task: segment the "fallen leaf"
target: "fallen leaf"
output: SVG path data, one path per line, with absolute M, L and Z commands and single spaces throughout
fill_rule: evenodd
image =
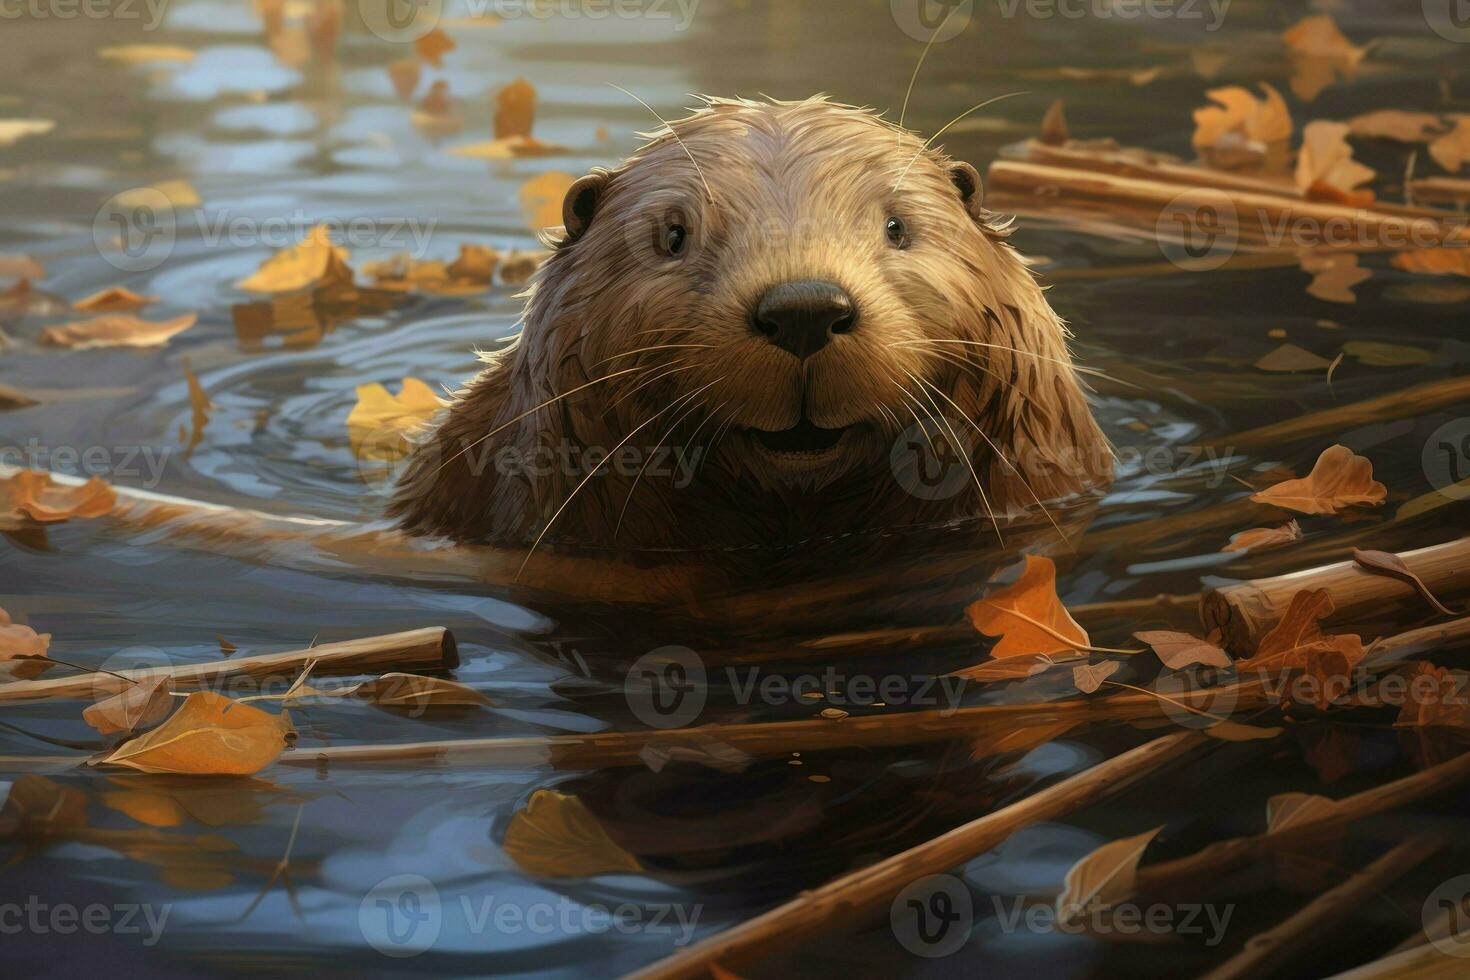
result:
M 224 638 L 222 635 L 217 635 L 216 639 L 222 656 L 227 658 L 239 650 L 238 646 Z
M 191 693 L 168 721 L 146 734 L 125 743 L 100 760 L 98 764 L 119 765 L 145 772 L 203 775 L 253 775 L 274 761 L 285 748 L 288 728 L 284 715 L 273 715 L 211 691 Z
M 841 720 L 849 717 L 849 712 L 836 708 L 826 708 L 819 712 L 819 717 L 828 720 Z
M 556 155 L 569 152 L 567 148 L 556 144 L 546 143 L 532 137 L 515 136 L 507 138 L 458 146 L 448 151 L 451 155 L 474 159 L 497 160 Z
M 41 135 L 51 132 L 55 127 L 55 122 L 51 120 L 37 119 L 0 119 L 0 147 L 9 146 L 28 136 Z
M 1351 135 L 1368 139 L 1385 139 L 1410 144 L 1427 142 L 1444 131 L 1444 120 L 1436 114 L 1386 109 L 1368 113 L 1349 120 L 1348 124 Z
M 0 672 L 10 679 L 19 680 L 32 679 L 55 665 L 46 659 L 52 634 L 39 634 L 29 626 L 14 624 L 6 611 L 0 607 Z
M 1420 576 L 1413 572 L 1400 556 L 1388 552 L 1355 548 L 1353 552 L 1354 561 L 1360 568 L 1371 573 L 1394 578 L 1409 585 L 1432 607 L 1442 615 L 1452 617 L 1460 615 L 1441 602 Z
M 1133 894 L 1138 864 L 1146 848 L 1162 829 L 1162 826 L 1143 834 L 1105 844 L 1075 864 L 1067 873 L 1062 891 L 1055 904 L 1058 924 L 1068 924 L 1081 919 L 1092 910 L 1110 907 Z
M 407 437 L 433 416 L 442 407 L 439 397 L 423 382 L 413 378 L 404 378 L 399 395 L 392 395 L 382 384 L 370 383 L 356 388 L 358 401 L 348 416 L 347 424 L 352 451 L 359 460 L 394 462 L 404 457 L 409 450 Z
M 499 268 L 501 282 L 511 286 L 520 286 L 526 284 L 546 259 L 550 258 L 551 252 L 543 250 L 519 250 L 510 252 L 503 258 Z
M 1372 462 L 1355 454 L 1345 446 L 1335 445 L 1323 452 L 1307 477 L 1285 481 L 1251 496 L 1251 500 L 1306 514 L 1336 514 L 1345 508 L 1355 506 L 1381 506 L 1387 499 L 1387 490 L 1383 484 L 1374 480 Z
M 522 185 L 519 194 L 521 207 L 531 228 L 536 230 L 562 226 L 563 201 L 576 178 L 569 174 L 558 171 L 550 171 L 533 178 Z
M 500 261 L 500 253 L 493 248 L 474 244 L 461 244 L 459 248 L 458 258 L 448 266 L 447 270 L 452 280 L 460 280 L 487 286 L 492 283 L 496 269 Z
M 101 794 L 101 802 L 106 806 L 119 812 L 140 823 L 157 828 L 181 827 L 187 816 L 175 800 L 163 794 L 138 791 L 114 791 Z
M 1329 637 L 1326 642 L 1308 644 L 1302 651 L 1301 660 L 1305 678 L 1313 683 L 1301 686 L 1301 694 L 1295 699 L 1325 712 L 1345 694 L 1352 685 L 1354 669 L 1364 656 L 1364 651 L 1360 638 L 1355 635 Z
M 437 27 L 414 41 L 415 52 L 419 58 L 437 68 L 443 68 L 443 55 L 455 49 L 457 45 L 441 28 Z
M 1171 670 L 1180 671 L 1199 665 L 1228 669 L 1234 664 L 1227 653 L 1215 643 L 1186 633 L 1173 631 L 1141 631 L 1132 634 L 1138 639 L 1151 647 L 1164 665 Z
M 1057 665 L 1051 657 L 1042 654 L 1013 656 L 1001 659 L 992 659 L 948 675 L 982 683 L 1025 678 L 1037 675 Z
M 1367 366 L 1380 367 L 1400 367 L 1427 365 L 1434 363 L 1435 355 L 1431 352 L 1417 347 L 1387 343 L 1364 341 L 1352 341 L 1343 345 L 1343 352 Z
M 1263 671 L 1307 668 L 1314 663 L 1320 670 L 1335 669 L 1345 661 L 1351 666 L 1361 659 L 1363 652 L 1361 640 L 1357 635 L 1327 635 L 1321 630 L 1320 621 L 1333 613 L 1335 607 L 1329 592 L 1320 590 L 1302 590 L 1294 596 L 1280 622 L 1262 638 L 1254 655 L 1240 662 L 1241 669 Z M 1338 659 L 1329 659 L 1328 654 L 1335 654 Z
M 1221 550 L 1225 552 L 1244 552 L 1269 549 L 1300 541 L 1303 536 L 1299 523 L 1294 520 L 1285 525 L 1272 528 L 1257 528 L 1238 533 L 1232 536 L 1229 543 Z
M 1022 573 L 1014 584 L 997 590 L 973 603 L 966 611 L 971 623 L 979 632 L 999 639 L 990 652 L 993 659 L 1040 654 L 1073 653 L 1090 647 L 1089 635 L 1069 614 L 1056 594 L 1055 581 L 1056 570 L 1051 558 L 1026 554 Z
M 215 407 L 208 397 L 197 377 L 191 369 L 186 357 L 183 366 L 185 373 L 191 412 L 191 426 L 185 440 L 184 457 L 188 458 L 202 440 L 204 431 L 209 421 L 211 412 Z
M 116 494 L 108 484 L 99 477 L 94 477 L 81 485 L 56 482 L 49 473 L 33 470 L 21 470 L 7 478 L 0 478 L 0 527 L 9 530 L 22 529 L 32 523 L 56 523 L 75 518 L 96 518 L 110 513 L 116 503 Z
M 84 312 L 102 314 L 134 312 L 156 302 L 157 297 L 139 295 L 121 286 L 114 286 L 92 294 L 74 304 L 75 309 Z
M 1456 116 L 1454 128 L 1448 133 L 1434 140 L 1429 147 L 1430 154 L 1447 172 L 1456 173 L 1470 160 L 1470 115 Z
M 412 58 L 390 62 L 386 69 L 398 97 L 405 102 L 411 101 L 418 88 L 422 75 L 422 67 L 420 61 Z
M 351 689 L 351 696 L 386 707 L 423 708 L 453 706 L 492 706 L 493 702 L 483 694 L 463 684 L 443 679 L 411 674 L 393 672 L 362 683 Z
M 1395 254 L 1390 261 L 1397 268 L 1411 272 L 1434 275 L 1456 275 L 1470 277 L 1470 248 L 1459 247 L 1421 249 Z
M 1395 722 L 1395 727 L 1436 728 L 1470 728 L 1470 701 L 1461 692 L 1462 680 L 1443 667 L 1420 661 L 1409 676 L 1407 686 L 1408 695 Z
M 137 65 L 163 61 L 168 62 L 192 62 L 196 56 L 194 51 L 179 46 L 160 44 L 128 44 L 100 49 L 97 54 L 100 58 L 128 65 Z
M 1118 670 L 1121 665 L 1116 661 L 1106 661 L 1096 664 L 1081 665 L 1073 668 L 1072 674 L 1075 686 L 1082 694 L 1093 694 L 1099 689 L 1104 681 Z
M 123 347 L 142 348 L 163 346 L 173 337 L 193 326 L 197 321 L 197 315 L 192 313 L 162 322 L 147 321 L 127 314 L 113 314 L 46 328 L 40 333 L 41 344 L 77 350 Z
M 132 732 L 139 727 L 145 727 L 165 718 L 173 708 L 172 678 L 166 674 L 141 679 L 122 692 L 94 703 L 83 711 L 83 720 L 103 735 Z
M 1374 197 L 1371 191 L 1359 192 L 1358 187 L 1376 177 L 1376 172 L 1353 159 L 1353 149 L 1346 140 L 1349 130 L 1346 124 L 1314 120 L 1305 127 L 1295 174 L 1296 186 L 1310 197 L 1327 198 L 1356 207 L 1366 207 L 1372 204 Z
M 1288 48 L 1292 65 L 1291 86 L 1294 93 L 1304 101 L 1313 101 L 1327 87 L 1339 79 L 1350 80 L 1355 76 L 1368 51 L 1353 45 L 1341 32 L 1330 16 L 1320 15 L 1306 18 L 1283 33 L 1283 40 Z
M 1279 373 L 1316 371 L 1329 369 L 1332 362 L 1327 359 L 1293 344 L 1284 344 L 1256 361 L 1254 366 L 1260 370 Z
M 621 872 L 641 873 L 644 869 L 635 858 L 611 839 L 596 818 L 578 797 L 553 790 L 536 790 L 527 805 L 512 816 L 504 837 L 503 850 L 524 873 L 540 877 L 570 877 L 581 878 Z
M 449 135 L 458 132 L 462 127 L 462 121 L 458 113 L 456 102 L 450 94 L 449 85 L 445 80 L 439 79 L 432 84 L 428 93 L 421 99 L 411 117 L 413 124 L 427 134 L 435 136 Z
M 1052 103 L 1042 120 L 1039 139 L 1042 144 L 1054 146 L 1061 146 L 1066 144 L 1070 138 L 1068 126 L 1065 114 L 1063 100 L 1059 99 Z
M 536 89 L 523 78 L 519 78 L 500 90 L 495 96 L 494 135 L 497 140 L 513 137 L 531 137 L 534 124 Z
M 1229 742 L 1242 742 L 1274 739 L 1283 733 L 1285 729 L 1281 727 L 1261 727 L 1226 720 L 1217 722 L 1204 730 L 1210 737 Z
M 1372 270 L 1359 266 L 1359 255 L 1352 253 L 1323 253 L 1307 251 L 1299 254 L 1299 262 L 1303 270 L 1314 276 L 1307 288 L 1309 294 L 1326 302 L 1345 303 L 1354 303 L 1357 299 L 1353 289 L 1372 277 Z
M 267 293 L 284 293 L 327 284 L 350 284 L 354 276 L 346 263 L 349 256 L 347 251 L 333 245 L 327 225 L 318 225 L 310 230 L 302 242 L 279 252 L 261 265 L 257 272 L 237 284 L 237 288 L 248 291 Z
M 1196 129 L 1191 142 L 1196 150 L 1207 156 L 1213 151 L 1242 149 L 1264 160 L 1270 144 L 1287 142 L 1293 129 L 1289 111 L 1281 94 L 1269 85 L 1262 83 L 1265 97 L 1259 99 L 1246 89 L 1234 86 L 1209 90 L 1206 95 L 1216 104 L 1196 109 L 1193 114 Z
M 24 280 L 36 280 L 43 279 L 46 273 L 42 264 L 28 255 L 0 255 L 0 278 L 12 278 Z
M 39 400 L 30 396 L 19 390 L 6 385 L 0 384 L 0 410 L 12 410 L 30 407 L 40 404 Z

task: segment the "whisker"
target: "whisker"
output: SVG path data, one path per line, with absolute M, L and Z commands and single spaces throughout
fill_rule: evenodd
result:
M 950 128 L 971 114 L 997 102 L 1010 98 L 1031 94 L 1028 92 L 1013 92 L 991 98 L 972 107 L 954 118 L 929 137 L 909 162 L 900 175 L 894 186 L 894 192 L 898 190 L 913 165 L 920 157 L 924 151 L 930 147 L 937 138 Z
M 642 477 L 653 457 L 650 453 L 634 478 L 627 494 L 614 529 L 613 539 L 616 540 L 635 491 Z M 653 445 L 655 449 L 663 445 L 682 421 L 692 412 L 698 409 L 701 403 L 692 400 L 689 405 L 677 416 L 663 435 L 658 438 Z M 714 382 L 722 381 L 723 377 Z
M 1115 378 L 1100 370 L 1078 365 L 1070 361 L 1019 349 L 1005 345 L 951 338 L 927 338 L 893 342 L 887 346 L 894 347 L 921 345 L 955 344 L 996 349 L 1034 358 L 1070 368 L 1080 373 L 1099 378 L 1130 387 L 1141 388 L 1140 386 Z
M 917 78 L 925 60 L 944 29 L 963 4 L 955 4 L 938 26 L 925 46 L 916 64 L 908 84 L 902 105 L 898 122 L 898 127 L 903 127 L 907 109 Z
M 693 348 L 707 349 L 715 346 L 708 344 L 663 344 L 640 348 L 615 354 L 595 362 L 593 366 L 597 366 L 612 360 L 637 354 L 653 351 L 670 349 Z
M 661 379 L 679 373 L 697 368 L 700 365 L 687 365 L 679 366 L 680 362 L 675 362 L 675 365 L 668 366 L 668 369 L 641 381 L 634 387 L 621 395 L 608 406 L 603 413 L 604 417 L 625 400 L 649 385 Z M 648 371 L 658 370 L 656 365 L 642 369 Z
M 963 445 L 948 419 L 943 414 L 937 402 L 921 386 L 920 391 L 926 398 L 934 409 L 935 415 L 949 433 L 956 452 L 960 453 L 964 459 L 996 532 L 999 543 L 1003 546 L 1004 541 L 997 516 L 992 508 L 969 453 L 962 451 Z M 917 383 L 923 384 L 921 379 L 909 372 L 905 371 L 907 375 Z
M 671 136 L 677 141 L 696 170 L 703 185 L 710 202 L 714 204 L 714 197 L 703 171 L 687 145 L 671 125 L 650 105 L 642 99 L 627 89 L 613 83 L 605 83 L 637 101 L 665 126 Z

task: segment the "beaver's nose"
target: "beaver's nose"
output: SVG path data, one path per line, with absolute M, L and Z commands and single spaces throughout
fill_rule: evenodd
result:
M 777 346 L 803 360 L 828 345 L 832 334 L 845 332 L 851 329 L 855 320 L 854 304 L 850 296 L 838 285 L 825 281 L 798 281 L 783 283 L 773 287 L 764 294 L 757 305 L 752 318 L 755 329 Z

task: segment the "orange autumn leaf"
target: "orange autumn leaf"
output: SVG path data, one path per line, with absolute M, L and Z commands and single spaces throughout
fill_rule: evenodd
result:
M 310 230 L 301 243 L 281 251 L 262 264 L 256 273 L 237 283 L 237 288 L 247 291 L 266 293 L 283 293 L 333 283 L 350 283 L 353 277 L 351 269 L 346 264 L 348 252 L 331 244 L 329 228 L 325 225 L 317 225 Z
M 382 384 L 370 383 L 356 388 L 357 400 L 347 419 L 350 446 L 354 455 L 361 461 L 395 462 L 410 452 L 409 436 L 443 407 L 439 397 L 426 383 L 414 378 L 404 378 L 398 395 L 391 394 Z
M 1262 638 L 1253 657 L 1240 661 L 1241 669 L 1256 670 L 1306 669 L 1319 671 L 1319 680 L 1346 662 L 1349 669 L 1361 659 L 1363 652 L 1360 636 L 1352 635 L 1328 635 L 1323 632 L 1319 621 L 1331 615 L 1335 608 L 1332 596 L 1325 590 L 1302 590 L 1294 596 L 1280 622 Z
M 520 189 L 520 202 L 530 227 L 537 230 L 560 226 L 563 220 L 562 208 L 564 200 L 575 179 L 572 175 L 558 171 L 549 171 L 529 180 Z
M 47 777 L 33 774 L 25 774 L 16 778 L 10 785 L 0 811 L 0 829 L 9 828 L 23 835 L 49 836 L 87 826 L 87 796 L 82 790 L 61 784 Z
M 117 347 L 155 347 L 164 345 L 174 336 L 192 327 L 198 319 L 195 313 L 160 322 L 146 321 L 127 314 L 112 314 L 67 324 L 45 328 L 40 335 L 40 342 L 45 345 L 78 350 Z
M 494 134 L 497 141 L 514 137 L 531 137 L 534 123 L 536 90 L 525 78 L 518 78 L 498 92 L 495 97 Z
M 1375 171 L 1353 159 L 1353 148 L 1346 142 L 1349 128 L 1346 124 L 1322 121 L 1314 121 L 1306 126 L 1295 172 L 1296 186 L 1310 197 L 1327 198 L 1363 208 L 1372 203 L 1373 197 L 1371 191 L 1358 191 L 1358 186 L 1376 177 Z
M 95 293 L 73 304 L 76 310 L 92 313 L 123 313 L 134 312 L 157 301 L 157 297 L 139 295 L 121 286 L 113 286 Z
M 1321 15 L 1305 18 L 1282 35 L 1289 52 L 1292 70 L 1290 82 L 1293 92 L 1304 101 L 1312 101 L 1327 87 L 1339 79 L 1351 80 L 1356 74 L 1368 50 L 1354 46 L 1340 30 L 1330 16 Z
M 1326 637 L 1322 642 L 1312 643 L 1303 648 L 1301 658 L 1305 676 L 1311 683 L 1300 687 L 1301 695 L 1296 699 L 1324 712 L 1346 693 L 1352 685 L 1353 671 L 1364 656 L 1364 650 L 1360 637 L 1353 635 Z
M 409 58 L 398 60 L 390 63 L 386 68 L 394 88 L 400 99 L 406 102 L 411 100 L 418 88 L 422 74 L 422 66 L 418 60 Z
M 419 58 L 435 67 L 443 67 L 443 55 L 455 49 L 458 45 L 440 28 L 436 27 L 428 33 L 415 40 L 414 47 Z
M 289 724 L 284 715 L 273 715 L 211 691 L 192 692 L 177 712 L 158 728 L 121 745 L 98 763 L 123 766 L 144 772 L 207 775 L 251 775 L 268 766 L 284 750 Z
M 39 634 L 29 626 L 14 624 L 6 611 L 0 607 L 0 676 L 18 680 L 32 679 L 50 668 L 53 664 L 45 658 L 49 649 L 52 634 Z
M 446 136 L 458 132 L 462 127 L 462 121 L 459 115 L 455 99 L 451 96 L 447 80 L 440 79 L 433 82 L 428 92 L 420 101 L 411 116 L 411 120 L 415 126 L 427 135 L 434 136 Z
M 1251 496 L 1250 500 L 1306 514 L 1336 514 L 1345 508 L 1353 506 L 1381 506 L 1387 499 L 1387 487 L 1373 479 L 1373 467 L 1371 461 L 1355 454 L 1345 446 L 1334 445 L 1322 453 L 1308 477 L 1285 481 Z
M 1068 613 L 1056 593 L 1056 570 L 1051 558 L 1026 554 L 1022 574 L 1014 584 L 998 590 L 976 601 L 966 611 L 972 625 L 980 632 L 999 639 L 991 651 L 991 656 L 996 659 L 1025 655 L 1071 653 L 1090 647 L 1089 635 Z
M 1233 663 L 1229 655 L 1212 639 L 1203 639 L 1184 632 L 1165 630 L 1134 632 L 1134 636 L 1152 648 L 1164 666 L 1171 670 L 1180 671 L 1199 665 L 1228 669 Z
M 129 733 L 140 727 L 151 725 L 165 718 L 173 708 L 172 678 L 166 674 L 142 679 L 117 694 L 96 702 L 83 711 L 83 720 L 103 735 Z
M 1192 141 L 1194 148 L 1202 151 L 1217 145 L 1227 136 L 1235 136 L 1250 143 L 1267 144 L 1285 141 L 1290 138 L 1293 127 L 1289 111 L 1280 93 L 1268 84 L 1261 83 L 1266 97 L 1258 98 L 1245 88 L 1233 86 L 1209 90 L 1206 95 L 1216 104 L 1196 109 L 1193 114 L 1196 129 Z
M 1431 275 L 1456 275 L 1470 277 L 1470 249 L 1462 247 L 1421 249 L 1397 254 L 1390 260 L 1394 266 L 1405 271 Z
M 1221 550 L 1224 552 L 1243 552 L 1269 549 L 1300 541 L 1303 536 L 1299 523 L 1294 520 L 1285 525 L 1271 528 L 1257 528 L 1238 533 L 1232 536 L 1229 543 Z
M 93 518 L 107 515 L 116 504 L 116 494 L 108 484 L 99 477 L 94 477 L 80 485 L 58 482 L 48 473 L 32 470 L 22 470 L 7 478 L 0 479 L 0 529 L 19 529 L 34 523 L 55 523 L 75 518 Z

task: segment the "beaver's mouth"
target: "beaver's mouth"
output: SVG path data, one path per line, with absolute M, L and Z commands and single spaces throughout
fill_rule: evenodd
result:
M 830 429 L 819 427 L 804 416 L 799 423 L 785 430 L 771 431 L 756 429 L 748 430 L 755 444 L 768 454 L 791 462 L 816 462 L 828 460 L 839 453 L 846 438 L 856 430 L 857 426 L 848 426 Z

